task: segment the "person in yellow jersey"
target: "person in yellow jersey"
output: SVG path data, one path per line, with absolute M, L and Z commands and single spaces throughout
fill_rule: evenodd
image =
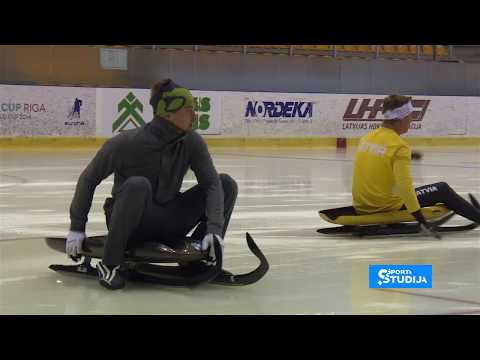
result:
M 353 205 L 358 214 L 366 214 L 407 209 L 421 225 L 422 229 L 435 237 L 440 238 L 436 231 L 425 219 L 420 210 L 421 207 L 431 206 L 437 203 L 443 203 L 456 213 L 476 223 L 480 223 L 480 210 L 461 197 L 445 181 L 414 188 L 411 173 L 411 164 L 412 152 L 408 143 L 400 137 L 408 132 L 412 118 L 413 108 L 410 97 L 398 95 L 390 95 L 384 99 L 383 112 L 384 120 L 381 127 L 367 134 L 361 138 L 355 156 L 352 187 Z

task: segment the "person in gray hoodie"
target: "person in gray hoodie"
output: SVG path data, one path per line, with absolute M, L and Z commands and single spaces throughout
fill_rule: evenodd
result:
M 213 247 L 214 237 L 222 244 L 235 203 L 238 190 L 236 182 L 229 175 L 217 173 L 204 139 L 192 129 L 194 118 L 194 99 L 189 90 L 168 79 L 158 82 L 152 87 L 150 103 L 155 113 L 152 121 L 139 128 L 122 132 L 107 141 L 80 175 L 70 209 L 71 224 L 66 243 L 66 254 L 75 257 L 81 252 L 83 242 L 86 237 L 85 230 L 95 189 L 102 181 L 113 173 L 114 179 L 112 198 L 108 198 L 104 206 L 108 231 L 103 258 L 97 265 L 100 284 L 109 289 L 119 289 L 125 287 L 125 281 L 119 270 L 124 261 L 125 249 L 137 246 L 133 241 L 157 241 L 167 245 L 178 239 L 182 239 L 196 226 L 191 238 L 197 239 L 199 248 L 206 250 Z M 181 194 L 180 189 L 185 175 L 189 168 L 195 173 L 198 184 Z

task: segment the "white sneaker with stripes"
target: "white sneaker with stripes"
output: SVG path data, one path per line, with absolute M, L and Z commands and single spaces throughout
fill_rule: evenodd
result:
M 104 264 L 100 260 L 96 267 L 98 272 L 99 280 L 100 284 L 105 287 L 112 290 L 119 289 L 123 288 L 125 285 L 125 281 L 119 271 L 120 265 L 116 266 L 111 269 Z

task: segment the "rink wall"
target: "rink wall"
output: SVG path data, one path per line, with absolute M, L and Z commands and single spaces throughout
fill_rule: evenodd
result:
M 337 139 L 346 138 L 349 144 L 355 144 L 359 137 L 381 125 L 382 100 L 387 94 L 332 94 L 202 91 L 195 90 L 197 119 L 194 127 L 205 136 L 210 145 L 229 146 L 335 146 Z M 149 121 L 153 116 L 149 100 L 150 91 L 145 89 L 0 85 L 0 145 L 27 145 L 35 144 L 76 146 L 100 143 L 121 131 L 137 127 Z M 430 145 L 480 145 L 480 97 L 432 96 L 413 96 L 413 103 L 415 110 L 410 132 L 406 136 L 411 143 Z

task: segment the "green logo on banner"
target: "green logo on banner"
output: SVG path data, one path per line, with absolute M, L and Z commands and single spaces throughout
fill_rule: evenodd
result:
M 193 130 L 199 129 L 202 130 L 207 130 L 210 126 L 210 116 L 209 112 L 211 107 L 210 102 L 210 97 L 195 97 L 195 103 L 194 107 L 195 115 L 195 119 L 193 123 Z
M 143 113 L 143 105 L 135 96 L 132 92 L 128 92 L 130 93 L 123 99 L 122 99 L 118 105 L 118 113 L 122 112 L 118 119 L 113 123 L 112 128 L 112 132 L 121 131 L 131 122 L 135 127 L 139 127 L 145 125 L 145 123 L 141 115 L 136 111 L 138 110 Z

